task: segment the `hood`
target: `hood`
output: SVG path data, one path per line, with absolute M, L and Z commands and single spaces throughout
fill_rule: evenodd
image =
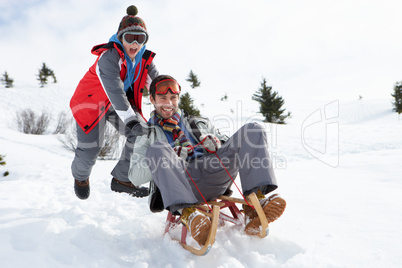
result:
M 117 37 L 117 34 L 114 34 L 109 40 L 109 42 L 114 42 L 120 44 L 123 49 L 125 56 L 127 67 L 127 72 L 126 77 L 124 81 L 124 90 L 127 92 L 130 88 L 133 83 L 138 79 L 139 75 L 141 72 L 142 57 L 146 49 L 145 43 L 135 57 L 134 62 L 131 59 L 126 53 L 126 52 L 123 45 Z M 138 64 L 140 64 L 140 68 L 138 73 L 136 74 L 135 74 L 135 70 Z M 134 75 L 129 75 L 133 73 Z

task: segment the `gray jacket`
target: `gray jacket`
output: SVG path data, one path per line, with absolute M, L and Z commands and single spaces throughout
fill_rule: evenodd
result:
M 154 125 L 149 127 L 150 132 L 146 135 L 140 136 L 135 141 L 133 153 L 131 157 L 130 167 L 128 177 L 133 184 L 137 186 L 148 182 L 152 180 L 152 176 L 145 158 L 146 151 L 150 145 L 158 141 L 164 141 L 169 142 L 162 128 Z M 215 128 L 207 118 L 202 117 L 188 116 L 185 115 L 181 117 L 183 124 L 193 138 L 198 142 L 200 142 L 200 136 L 210 134 L 214 134 L 223 144 L 229 137 L 221 134 L 218 129 Z M 204 153 L 207 154 L 207 153 L 204 149 Z

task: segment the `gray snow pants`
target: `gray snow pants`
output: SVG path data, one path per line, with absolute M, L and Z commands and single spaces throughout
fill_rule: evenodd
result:
M 156 142 L 149 147 L 146 154 L 154 182 L 160 190 L 165 208 L 174 213 L 179 209 L 203 202 L 203 198 L 197 189 L 198 188 L 207 201 L 217 198 L 224 193 L 232 181 L 219 160 L 219 158 L 234 180 L 238 173 L 240 176 L 242 191 L 245 196 L 260 189 L 265 194 L 272 191 L 277 188 L 277 184 L 268 150 L 267 138 L 265 130 L 258 123 L 250 123 L 245 125 L 235 133 L 232 137 L 227 140 L 217 152 L 218 157 L 214 154 L 208 154 L 196 159 L 185 162 L 182 158 L 178 157 L 172 148 L 167 142 L 161 141 Z
M 92 168 L 95 164 L 97 158 L 104 141 L 104 137 L 106 126 L 106 120 L 110 123 L 118 130 L 120 134 L 126 136 L 126 142 L 119 160 L 111 173 L 113 177 L 121 181 L 129 182 L 128 176 L 128 172 L 130 165 L 130 159 L 133 151 L 133 147 L 136 137 L 132 132 L 130 128 L 126 127 L 112 107 L 110 107 L 106 114 L 94 128 L 87 134 L 77 125 L 77 147 L 75 151 L 75 156 L 71 168 L 73 177 L 78 180 L 81 181 L 88 179 L 91 173 Z

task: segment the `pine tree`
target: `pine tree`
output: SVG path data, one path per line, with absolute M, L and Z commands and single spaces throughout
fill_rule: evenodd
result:
M 182 110 L 183 110 L 189 114 L 190 115 L 196 116 L 200 116 L 200 111 L 194 106 L 193 101 L 193 100 L 188 92 L 187 92 L 183 94 L 182 94 L 180 98 L 179 108 Z
M 188 92 L 181 94 L 180 98 L 179 107 L 180 109 L 185 111 L 186 112 L 190 115 L 196 116 L 200 116 L 200 111 L 194 106 L 193 101 L 193 100 Z M 188 81 L 193 89 L 200 86 L 201 82 L 198 79 L 197 75 L 194 74 L 192 70 L 191 70 L 186 81 Z
M 192 70 L 190 70 L 190 72 L 186 80 L 188 82 L 192 84 L 190 85 L 193 89 L 200 86 L 201 82 L 198 79 L 197 75 L 194 74 Z
M 253 93 L 252 99 L 256 101 L 260 104 L 260 112 L 265 118 L 264 122 L 276 123 L 281 124 L 285 124 L 285 119 L 291 115 L 291 113 L 284 114 L 286 109 L 282 109 L 283 104 L 284 106 L 284 101 L 282 97 L 278 96 L 278 92 L 272 90 L 273 87 L 267 86 L 267 82 L 264 77 L 261 83 L 261 87 L 254 95 Z
M 5 156 L 4 155 L 0 155 L 0 166 L 5 166 L 6 164 L 5 160 L 4 159 Z M 9 175 L 9 172 L 7 171 L 6 170 L 3 174 L 3 176 L 5 176 Z
M 393 103 L 394 107 L 393 111 L 397 112 L 400 115 L 402 112 L 402 80 L 401 82 L 397 82 L 394 87 L 394 94 L 392 94 L 390 95 L 394 97 L 394 101 Z
M 14 80 L 10 77 L 9 76 L 7 72 L 5 71 L 4 75 L 3 73 L 3 78 L 1 80 L 7 89 L 8 88 L 12 88 L 13 86 L 13 84 Z
M 221 101 L 227 101 L 228 100 L 228 96 L 226 92 L 225 94 L 221 99 Z
M 143 90 L 142 94 L 143 92 L 143 97 L 148 97 L 150 95 L 149 92 L 148 88 L 145 86 L 144 86 Z
M 37 77 L 37 79 L 42 87 L 43 87 L 47 84 L 49 76 L 53 78 L 53 83 L 57 83 L 57 80 L 55 75 L 53 71 L 47 67 L 45 63 L 44 62 L 41 69 L 39 69 L 38 79 Z

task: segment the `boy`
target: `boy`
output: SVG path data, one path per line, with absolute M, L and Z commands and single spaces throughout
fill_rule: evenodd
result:
M 152 61 L 156 54 L 146 49 L 146 44 L 149 38 L 145 23 L 142 19 L 137 16 L 138 11 L 135 6 L 129 6 L 127 10 L 127 15 L 122 18 L 117 33 L 110 38 L 109 43 L 96 46 L 92 49 L 92 53 L 98 57 L 95 63 L 84 76 L 77 87 L 70 104 L 73 115 L 77 123 L 77 146 L 71 168 L 74 179 L 74 190 L 78 198 L 87 199 L 90 193 L 89 178 L 92 169 L 102 145 L 107 121 L 111 123 L 121 134 L 126 136 L 127 140 L 120 159 L 111 173 L 113 177 L 111 184 L 111 190 L 118 192 L 125 192 L 136 197 L 148 196 L 148 189 L 144 187 L 136 187 L 128 180 L 128 172 L 133 145 L 137 135 L 141 135 L 144 131 L 139 122 L 143 121 L 141 108 L 142 100 L 142 91 L 145 86 L 149 87 L 151 80 L 157 76 L 158 72 Z

